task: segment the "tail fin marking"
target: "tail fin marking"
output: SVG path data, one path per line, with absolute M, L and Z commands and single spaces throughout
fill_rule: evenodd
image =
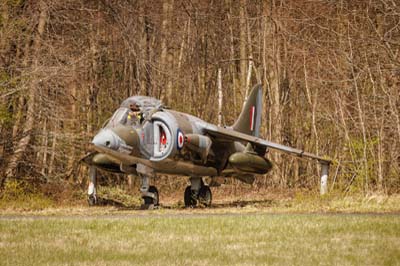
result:
M 242 111 L 234 125 L 232 127 L 235 131 L 239 131 L 239 132 L 258 137 L 261 124 L 262 104 L 263 103 L 262 98 L 262 87 L 259 83 L 259 85 L 254 86 L 249 95 L 243 107 Z

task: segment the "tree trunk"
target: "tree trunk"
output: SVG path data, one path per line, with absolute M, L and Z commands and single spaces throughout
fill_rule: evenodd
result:
M 21 160 L 23 155 L 26 151 L 29 144 L 31 140 L 35 123 L 36 105 L 36 96 L 38 83 L 40 82 L 37 72 L 38 72 L 38 52 L 41 45 L 41 38 L 44 32 L 47 18 L 47 6 L 42 0 L 40 3 L 40 14 L 38 20 L 37 32 L 35 37 L 34 42 L 32 53 L 33 57 L 32 64 L 32 72 L 30 80 L 28 89 L 27 108 L 27 112 L 26 119 L 24 125 L 22 137 L 19 141 L 8 163 L 6 170 L 5 179 L 10 178 L 14 176 L 19 163 Z M 3 185 L 5 180 L 0 180 L 0 188 Z
M 265 84 L 267 84 L 267 89 L 269 97 L 269 128 L 268 128 L 270 139 L 275 142 L 280 143 L 282 142 L 282 117 L 280 97 L 281 97 L 279 82 L 279 65 L 280 59 L 277 37 L 275 33 L 276 29 L 273 23 L 273 5 L 266 3 L 264 6 L 264 13 L 265 17 L 263 35 L 263 63 Z M 272 158 L 277 167 L 277 174 L 276 178 L 280 179 L 282 175 L 282 171 L 280 168 L 282 160 L 280 153 L 274 153 Z M 282 184 L 286 183 L 283 179 Z
M 247 42 L 247 36 L 246 32 L 247 28 L 246 17 L 247 16 L 246 11 L 246 0 L 241 0 L 240 3 L 239 15 L 240 19 L 239 21 L 240 23 L 239 27 L 240 33 L 240 56 L 239 61 L 240 59 L 240 74 L 241 90 L 242 92 L 245 88 L 246 84 L 247 68 L 247 60 L 246 62 L 247 56 L 246 50 Z M 245 97 L 244 94 L 243 97 Z
M 54 133 L 52 139 L 52 143 L 51 154 L 48 169 L 48 175 L 51 175 L 53 172 L 54 166 L 55 156 L 57 149 L 56 151 L 57 135 L 57 126 L 55 126 L 54 131 Z
M 76 130 L 79 126 L 77 122 L 78 116 L 79 118 L 78 112 L 77 103 L 76 105 L 78 99 L 77 90 L 77 80 L 76 67 L 75 63 L 72 67 L 71 75 L 72 75 L 71 79 L 69 83 L 70 99 L 71 112 L 69 117 L 70 119 L 69 126 L 70 132 L 74 133 L 74 137 L 78 131 Z M 67 171 L 72 174 L 74 166 L 74 164 L 76 160 L 75 155 L 76 151 L 75 146 L 75 139 L 70 143 L 70 147 L 67 165 Z M 54 133 L 53 140 L 53 145 L 55 145 L 56 136 Z M 51 173 L 50 169 L 53 169 L 49 167 L 49 174 Z M 56 131 L 56 126 L 54 131 Z M 52 157 L 53 155 L 53 150 L 52 152 Z
M 218 79 L 217 83 L 218 91 L 218 126 L 222 126 L 222 103 L 223 99 L 222 86 L 222 77 L 221 68 L 219 68 L 218 71 Z
M 237 110 L 237 81 L 237 74 L 235 66 L 235 61 L 234 61 L 230 63 L 230 67 L 229 67 L 231 74 L 232 78 L 233 96 L 233 115 L 235 119 L 238 115 L 238 111 L 240 111 L 241 110 Z M 232 13 L 231 3 L 229 3 L 230 10 L 229 11 L 228 15 L 227 15 L 229 23 L 230 43 L 230 54 L 231 60 L 235 60 L 235 50 L 234 39 L 233 26 L 234 24 L 232 19 L 230 13 Z
M 170 31 L 171 13 L 173 8 L 173 4 L 174 0 L 168 0 L 163 2 L 163 16 L 161 33 L 162 33 L 160 66 L 162 86 L 161 98 L 167 105 L 171 103 L 172 97 L 172 86 L 170 74 L 170 67 L 172 67 L 172 54 L 168 50 L 168 45 L 167 45 L 169 37 Z

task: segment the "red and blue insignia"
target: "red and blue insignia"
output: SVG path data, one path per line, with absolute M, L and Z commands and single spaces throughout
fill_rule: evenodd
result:
M 183 132 L 179 129 L 177 131 L 177 146 L 178 150 L 182 149 L 184 144 L 184 136 Z

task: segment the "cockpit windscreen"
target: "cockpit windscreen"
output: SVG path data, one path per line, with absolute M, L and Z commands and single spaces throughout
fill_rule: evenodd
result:
M 117 109 L 107 124 L 106 127 L 114 127 L 118 125 L 119 124 L 125 125 L 127 122 L 127 118 L 129 110 L 128 108 L 120 107 L 122 108 Z

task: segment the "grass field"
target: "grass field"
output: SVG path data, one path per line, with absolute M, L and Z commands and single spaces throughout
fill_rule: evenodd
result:
M 11 217 L 0 219 L 0 265 L 400 265 L 400 216 L 392 214 L 226 214 L 170 213 L 166 211 L 129 214 L 90 216 L 38 216 L 21 218 Z

